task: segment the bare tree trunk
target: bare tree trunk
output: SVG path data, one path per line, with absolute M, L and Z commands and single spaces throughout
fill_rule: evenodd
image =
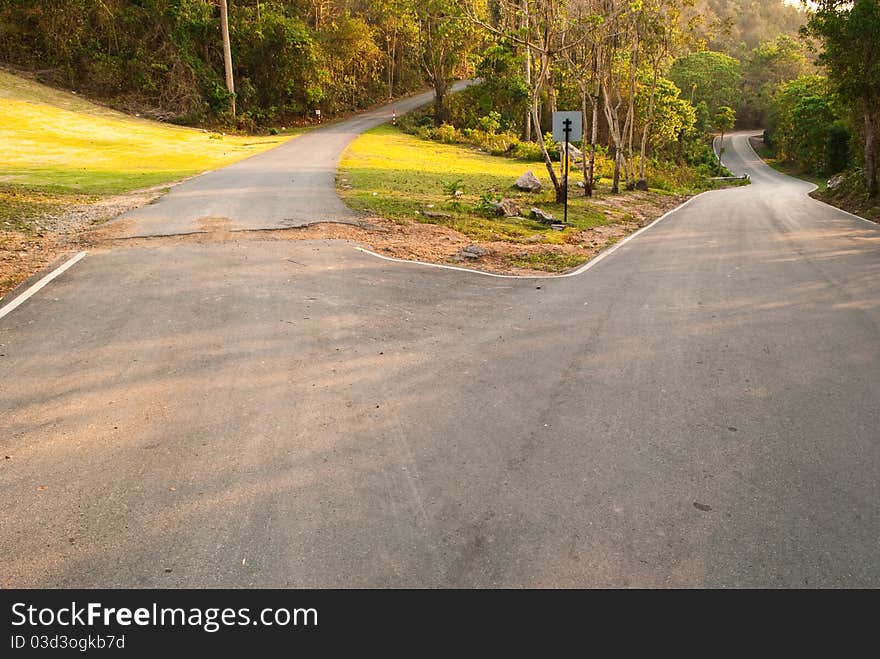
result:
M 634 101 L 635 93 L 634 84 L 632 84 L 630 90 L 630 97 L 628 106 L 626 122 L 624 126 L 624 136 L 627 142 L 627 152 L 625 166 L 624 166 L 626 181 L 626 189 L 631 190 L 635 189 L 634 173 L 633 142 L 635 117 L 634 108 Z
M 620 171 L 621 167 L 620 164 L 621 156 L 620 151 L 616 145 L 613 146 L 614 152 L 614 166 L 612 182 L 611 193 L 617 195 L 620 191 Z
M 539 106 L 540 98 L 537 92 L 533 94 L 532 103 L 532 122 L 536 140 L 540 148 L 547 171 L 556 192 L 556 200 L 561 202 L 562 198 L 561 185 L 556 174 L 553 162 L 544 142 L 539 115 Z
M 447 89 L 447 85 L 445 79 L 440 75 L 434 82 L 434 90 L 435 94 L 434 105 L 434 123 L 435 127 L 440 127 L 443 122 L 445 112 L 444 103 L 444 99 Z
M 553 162 L 544 142 L 540 121 L 538 115 L 539 98 L 537 94 L 533 97 L 532 109 L 534 130 L 536 139 L 542 153 L 547 170 L 554 187 L 556 195 L 556 201 L 560 203 L 563 201 L 563 188 L 556 174 Z
M 878 183 L 877 164 L 878 160 L 877 147 L 877 135 L 878 129 L 876 111 L 869 98 L 864 111 L 865 120 L 864 170 L 866 186 L 869 196 L 874 196 L 878 194 Z
M 584 183 L 584 197 L 590 197 L 592 193 L 591 186 L 591 182 L 588 169 L 588 162 L 586 145 L 587 141 L 586 138 L 582 138 L 582 160 L 581 160 Z M 581 98 L 582 123 L 585 128 L 588 124 L 587 121 L 588 117 L 587 115 L 588 93 L 585 87 L 581 90 L 582 100 Z
M 608 85 L 601 85 L 604 102 L 604 110 L 614 153 L 614 169 L 611 192 L 615 194 L 619 193 L 620 174 L 622 153 L 623 147 L 619 121 L 619 101 L 617 106 L 612 107 L 608 89 Z
M 595 161 L 598 137 L 599 105 L 599 97 L 601 93 L 601 83 L 597 82 L 596 93 L 592 100 L 592 116 L 589 161 L 589 195 L 592 196 L 596 180 L 595 175 Z
M 220 5 L 221 23 L 221 29 L 223 45 L 226 86 L 231 95 L 231 110 L 233 118 L 236 114 L 235 88 L 234 84 L 232 64 L 231 47 L 228 23 L 228 13 L 227 0 L 219 0 Z
M 585 194 L 590 197 L 593 195 L 595 180 L 595 159 L 598 134 L 599 106 L 602 90 L 600 74 L 600 52 L 598 48 L 594 51 L 593 64 L 593 73 L 595 84 L 594 92 L 590 99 L 592 110 L 591 125 L 590 123 L 589 162 L 588 167 L 585 173 Z M 584 162 L 586 163 L 586 156 L 584 156 Z
M 393 99 L 394 91 L 394 74 L 397 46 L 397 39 L 396 28 L 392 35 L 388 35 L 387 40 L 388 72 L 387 84 L 388 88 L 388 96 L 389 100 Z
M 532 86 L 531 63 L 531 50 L 527 45 L 525 48 L 524 76 L 526 84 L 530 90 Z M 532 134 L 531 125 L 531 107 L 525 112 L 524 127 L 524 141 L 531 141 Z M 528 0 L 522 0 L 523 23 L 523 27 L 527 33 L 529 29 Z
M 636 183 L 638 188 L 640 183 L 646 190 L 648 189 L 645 164 L 647 152 L 648 137 L 653 120 L 655 103 L 657 81 L 659 76 L 659 71 L 656 65 L 653 74 L 652 85 L 649 98 L 648 114 L 643 129 L 641 138 L 639 172 L 639 181 Z

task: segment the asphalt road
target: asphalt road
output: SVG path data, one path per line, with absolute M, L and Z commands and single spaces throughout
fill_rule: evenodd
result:
M 743 135 L 734 135 L 725 158 L 732 169 L 751 173 L 753 186 L 706 193 L 622 247 L 582 275 L 565 279 L 503 279 L 379 260 L 342 243 L 281 241 L 169 244 L 92 253 L 0 322 L 0 556 L 0 586 L 236 587 L 541 586 L 880 586 L 880 229 L 807 198 L 808 185 L 775 173 L 756 160 Z
M 359 134 L 390 120 L 394 111 L 400 115 L 431 102 L 434 92 L 425 92 L 393 103 L 344 121 L 335 122 L 300 136 L 278 147 L 234 164 L 185 181 L 152 204 L 141 207 L 121 216 L 126 226 L 120 237 L 141 237 L 205 232 L 207 222 L 221 219 L 228 230 L 281 229 L 328 221 L 355 222 L 362 218 L 346 206 L 335 193 L 335 177 L 339 158 L 349 143 Z M 470 81 L 458 81 L 453 86 L 453 92 L 466 87 Z

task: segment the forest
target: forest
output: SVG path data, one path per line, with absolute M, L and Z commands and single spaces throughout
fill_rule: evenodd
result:
M 222 126 L 246 132 L 274 130 L 274 126 L 304 123 L 351 112 L 431 86 L 436 102 L 425 112 L 404 119 L 403 128 L 431 140 L 471 143 L 490 152 L 543 161 L 558 193 L 562 187 L 552 163 L 554 146 L 546 136 L 552 110 L 581 109 L 585 120 L 584 186 L 589 195 L 597 153 L 613 161 L 614 188 L 645 186 L 651 162 L 668 162 L 707 170 L 713 166 L 709 136 L 735 127 L 761 127 L 775 156 L 800 170 L 827 177 L 848 167 L 860 175 L 852 179 L 875 195 L 880 67 L 874 36 L 880 23 L 877 0 L 825 0 L 807 7 L 779 1 L 741 0 L 193 0 L 70 0 L 61 4 L 30 0 L 0 0 L 0 62 L 55 86 L 72 89 L 130 112 L 187 125 Z M 228 15 L 231 68 L 226 76 L 220 14 L 222 4 Z M 458 95 L 447 94 L 453 79 L 478 78 L 483 82 Z

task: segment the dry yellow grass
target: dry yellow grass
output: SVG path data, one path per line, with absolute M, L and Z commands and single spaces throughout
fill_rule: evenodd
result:
M 290 138 L 292 134 L 273 136 L 232 136 L 165 124 L 124 114 L 89 102 L 73 94 L 56 90 L 0 70 L 0 145 L 0 185 L 21 187 L 48 192 L 98 194 L 111 194 L 157 185 L 223 166 L 273 147 Z

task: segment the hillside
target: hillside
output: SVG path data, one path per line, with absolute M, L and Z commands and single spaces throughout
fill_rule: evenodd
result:
M 52 258 L 65 238 L 87 224 L 106 219 L 117 212 L 146 201 L 161 191 L 118 198 L 112 196 L 165 184 L 231 163 L 273 147 L 293 136 L 234 136 L 169 125 L 121 113 L 90 102 L 72 93 L 59 91 L 0 70 L 0 143 L 4 144 L 0 154 L 0 293 Z

